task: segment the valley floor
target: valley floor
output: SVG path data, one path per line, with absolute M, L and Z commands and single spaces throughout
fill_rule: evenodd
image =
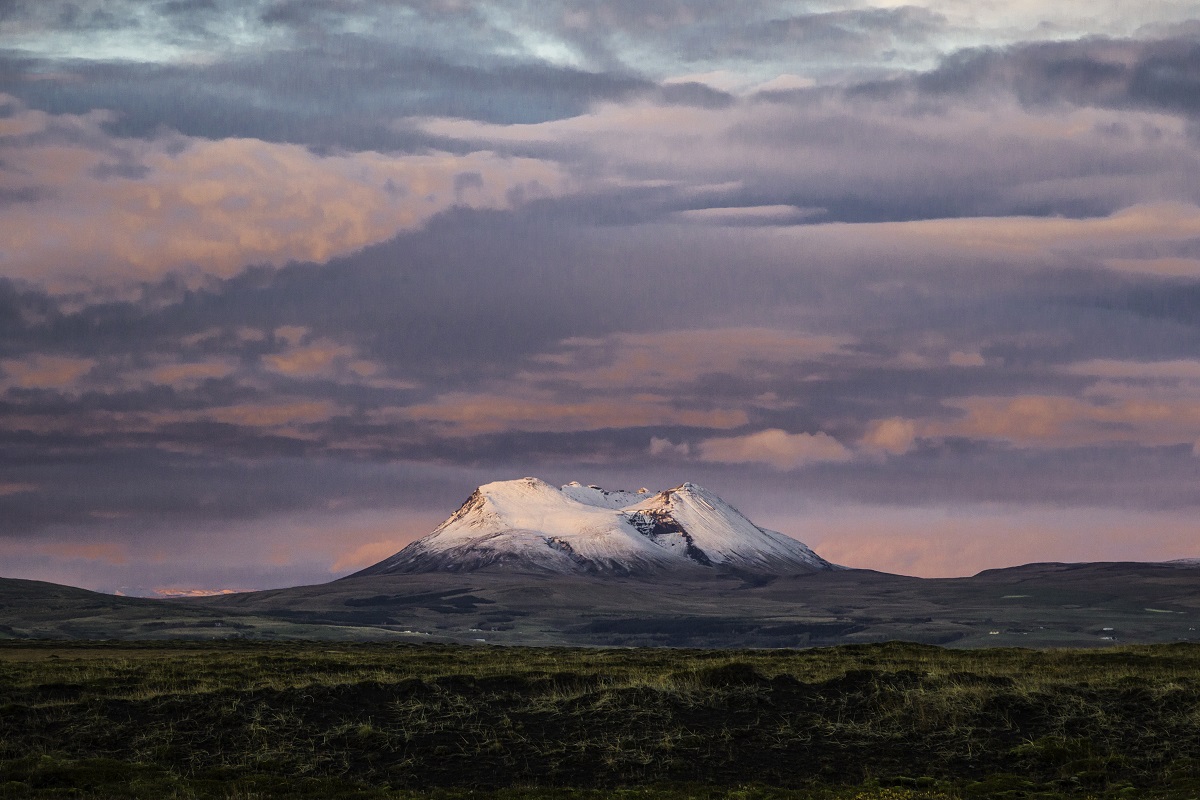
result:
M 0 642 L 0 796 L 7 798 L 589 798 L 716 798 L 822 800 L 943 800 L 977 798 L 1194 798 L 1200 795 L 1200 645 L 1181 644 L 1070 651 L 1007 649 L 956 650 L 896 643 L 799 650 L 724 650 L 508 648 L 322 642 L 82 643 Z

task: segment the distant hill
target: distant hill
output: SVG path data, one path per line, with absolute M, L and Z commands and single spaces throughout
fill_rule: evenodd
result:
M 202 598 L 159 600 L 118 597 L 40 582 L 0 578 L 0 638 L 101 639 L 285 638 L 548 645 L 719 647 L 790 647 L 899 640 L 964 647 L 1003 646 L 1104 646 L 1129 643 L 1200 641 L 1200 562 L 1045 564 L 985 571 L 971 578 L 924 579 L 837 567 L 794 539 L 758 527 L 715 494 L 690 483 L 662 492 L 613 492 L 573 483 L 558 489 L 534 478 L 483 485 L 432 534 L 360 573 L 326 584 Z

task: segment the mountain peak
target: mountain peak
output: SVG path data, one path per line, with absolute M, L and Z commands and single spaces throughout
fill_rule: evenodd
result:
M 537 477 L 485 483 L 429 535 L 358 574 L 496 570 L 566 574 L 655 574 L 679 570 L 749 571 L 767 574 L 791 574 L 836 568 L 799 541 L 759 527 L 711 491 L 690 482 L 653 494 L 646 490 L 608 490 L 574 481 L 558 489 Z

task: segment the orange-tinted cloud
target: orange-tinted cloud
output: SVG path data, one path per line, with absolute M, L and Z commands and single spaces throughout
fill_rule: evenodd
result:
M 1095 359 L 1070 365 L 1065 371 L 1071 374 L 1112 379 L 1177 381 L 1200 382 L 1200 360 L 1184 359 L 1161 361 L 1137 361 L 1106 359 Z
M 130 412 L 92 411 L 70 416 L 32 412 L 0 416 L 0 429 L 12 431 L 26 431 L 39 434 L 66 433 L 81 435 L 111 435 L 153 433 L 174 425 L 193 423 L 216 422 L 250 428 L 272 429 L 275 433 L 308 438 L 310 434 L 290 426 L 304 426 L 324 422 L 345 412 L 338 404 L 327 401 L 291 399 L 271 402 L 235 404 L 196 410 Z
M 235 425 L 250 427 L 272 427 L 284 425 L 313 423 L 326 421 L 338 413 L 339 409 L 335 404 L 325 401 L 297 401 L 281 403 L 261 404 L 246 404 L 213 408 L 201 412 L 198 417 Z
M 248 139 L 209 140 L 168 134 L 152 140 L 111 139 L 101 126 L 106 115 L 49 116 L 21 109 L 6 122 L 9 138 L 0 137 L 3 163 L 22 165 L 20 170 L 0 170 L 0 189 L 39 191 L 31 202 L 12 203 L 0 208 L 0 224 L 6 232 L 0 275 L 38 280 L 153 278 L 174 270 L 198 270 L 204 274 L 233 275 L 251 263 L 282 264 L 290 260 L 324 261 L 417 227 L 437 213 L 459 204 L 491 209 L 510 207 L 513 189 L 524 188 L 527 195 L 558 191 L 564 179 L 559 167 L 532 159 L 503 157 L 492 153 L 403 155 L 363 152 L 316 155 L 306 147 Z M 125 151 L 144 173 L 98 177 L 115 149 Z M 12 138 L 12 132 L 36 134 L 51 123 L 79 130 L 78 140 Z M 477 177 L 470 192 L 456 191 L 456 178 L 467 173 Z
M 327 376 L 332 373 L 336 362 L 352 359 L 356 353 L 353 348 L 327 340 L 321 340 L 302 347 L 294 347 L 283 353 L 266 356 L 262 359 L 270 370 L 292 377 L 308 377 Z
M 781 470 L 793 469 L 817 462 L 843 462 L 852 459 L 852 453 L 834 438 L 823 432 L 791 434 L 779 429 L 769 429 L 744 436 L 711 438 L 701 442 L 698 449 L 701 460 L 725 463 L 764 463 Z
M 21 359 L 9 359 L 0 361 L 0 367 L 3 371 L 4 382 L 0 386 L 15 386 L 23 388 L 66 389 L 74 387 L 78 380 L 91 370 L 98 363 L 93 359 L 38 354 L 25 357 Z
M 872 423 L 860 442 L 865 447 L 876 450 L 897 455 L 905 453 L 913 446 L 916 436 L 916 425 L 915 421 L 898 417 L 879 420 Z
M 108 564 L 119 565 L 128 564 L 130 557 L 128 549 L 124 544 L 112 542 L 55 542 L 41 545 L 38 549 L 45 554 L 66 559 L 74 559 L 103 562 Z
M 744 411 L 736 409 L 696 410 L 677 408 L 664 398 L 645 396 L 622 399 L 601 399 L 582 401 L 564 401 L 542 394 L 521 395 L 450 393 L 432 403 L 385 410 L 374 415 L 380 421 L 396 418 L 439 424 L 449 435 L 473 435 L 514 430 L 533 432 L 563 432 L 660 425 L 676 425 L 726 429 L 746 424 L 748 418 Z
M 1004 440 L 1023 446 L 1059 447 L 1114 442 L 1132 442 L 1145 445 L 1190 444 L 1200 435 L 1200 403 L 1193 400 L 1158 400 L 1148 397 L 1108 403 L 1092 402 L 1064 396 L 1027 395 L 1015 397 L 974 397 L 950 403 L 965 412 L 960 419 L 947 422 L 929 422 L 921 427 L 921 435 L 950 436 Z
M 969 253 L 983 257 L 1043 255 L 1071 252 L 1094 256 L 1111 268 L 1146 273 L 1195 276 L 1200 273 L 1188 270 L 1197 263 L 1187 259 L 1163 259 L 1154 255 L 1141 260 L 1115 256 L 1112 251 L 1138 244 L 1158 246 L 1171 242 L 1185 242 L 1200 236 L 1200 206 L 1177 202 L 1165 202 L 1130 206 L 1103 218 L 1074 219 L 1037 217 L 997 217 L 940 219 L 852 225 L 841 223 L 829 227 L 854 230 L 858 236 L 924 249 L 947 248 L 959 253 Z
M 555 380 L 568 380 L 585 389 L 612 390 L 623 387 L 670 388 L 693 381 L 705 375 L 731 373 L 753 377 L 763 365 L 817 363 L 821 358 L 840 352 L 854 341 L 848 337 L 805 334 L 765 328 L 737 327 L 613 335 L 602 339 L 573 338 L 562 341 L 560 351 L 544 354 L 537 359 Z M 529 371 L 520 377 L 533 380 L 543 377 L 539 371 Z
M 210 359 L 205 361 L 165 364 L 151 370 L 149 376 L 152 382 L 163 385 L 178 386 L 188 385 L 211 379 L 227 377 L 237 370 L 237 362 L 231 359 Z
M 264 356 L 261 363 L 266 370 L 289 378 L 334 380 L 340 383 L 361 385 L 375 388 L 404 389 L 414 388 L 417 384 L 411 381 L 386 377 L 388 370 L 384 364 L 360 356 L 354 347 L 325 338 L 318 339 L 300 344 L 304 334 L 295 332 L 302 329 L 276 329 L 275 335 L 286 339 L 293 344 L 283 352 Z

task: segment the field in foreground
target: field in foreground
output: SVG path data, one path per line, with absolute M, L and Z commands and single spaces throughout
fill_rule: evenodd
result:
M 467 647 L 431 645 L 225 642 L 137 644 L 0 642 L 0 796 L 116 798 L 466 798 L 781 798 L 836 800 L 917 800 L 921 798 L 1200 798 L 1200 645 L 1184 644 L 1073 651 L 953 650 L 910 644 L 861 645 L 798 651 L 604 650 Z

